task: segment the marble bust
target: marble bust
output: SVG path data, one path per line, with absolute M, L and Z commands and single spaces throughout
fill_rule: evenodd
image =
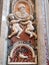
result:
M 15 15 L 20 18 L 23 19 L 27 18 L 29 15 L 26 11 L 25 5 L 24 4 L 20 4 L 18 7 L 19 9 L 20 10 L 16 12 Z

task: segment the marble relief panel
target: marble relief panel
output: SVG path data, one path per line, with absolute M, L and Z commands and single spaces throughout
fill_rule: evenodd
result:
M 8 46 L 7 57 L 7 61 L 8 63 L 6 64 L 29 64 L 38 65 L 38 57 L 37 42 L 37 38 L 38 40 L 37 36 L 38 38 L 37 33 L 37 26 L 36 13 L 36 9 L 35 0 L 12 0 L 10 4 L 9 11 L 9 15 L 7 17 L 8 23 L 7 21 L 8 27 L 8 37 L 7 35 L 8 41 Z

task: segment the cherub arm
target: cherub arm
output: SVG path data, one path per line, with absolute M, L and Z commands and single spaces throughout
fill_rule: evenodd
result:
M 31 20 L 29 19 L 33 20 L 35 18 L 31 15 L 26 19 Z
M 12 24 L 20 22 L 22 20 L 18 19 L 20 20 L 12 20 L 10 23 Z
M 29 23 L 28 21 L 24 22 L 21 22 L 21 24 L 25 25 Z

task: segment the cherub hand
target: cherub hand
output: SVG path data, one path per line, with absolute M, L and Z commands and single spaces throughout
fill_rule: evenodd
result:
M 11 24 L 15 22 L 15 20 L 13 20 L 9 22 L 11 23 Z
M 31 20 L 29 19 L 33 20 L 35 18 L 31 15 L 26 19 Z

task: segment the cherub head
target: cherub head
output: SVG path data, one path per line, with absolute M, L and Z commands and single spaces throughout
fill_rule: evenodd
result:
M 14 18 L 15 18 L 13 14 L 12 13 L 7 16 L 8 21 L 14 20 Z

